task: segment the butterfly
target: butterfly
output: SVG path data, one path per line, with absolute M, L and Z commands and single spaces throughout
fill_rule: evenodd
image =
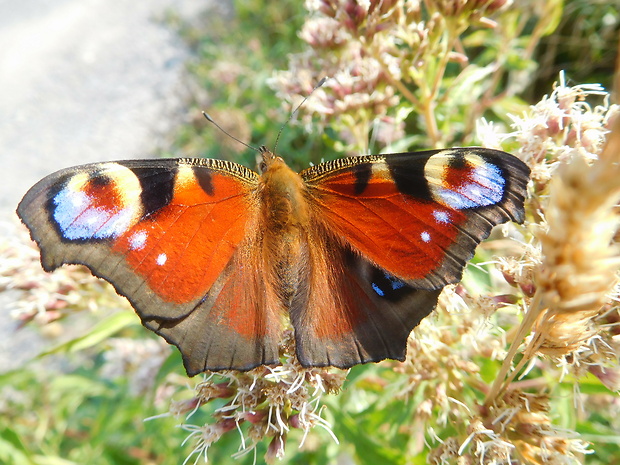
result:
M 296 173 L 280 157 L 261 146 L 259 173 L 231 161 L 192 158 L 120 161 L 90 164 L 64 169 L 42 179 L 28 191 L 16 210 L 41 250 L 41 264 L 48 272 L 68 263 L 85 265 L 97 276 L 111 282 L 117 292 L 128 299 L 145 326 L 179 348 L 189 376 L 209 370 L 245 370 L 279 363 L 278 345 L 288 324 L 294 329 L 297 359 L 303 367 L 345 367 L 387 359 L 404 360 L 411 330 L 434 309 L 444 286 L 460 281 L 466 263 L 494 226 L 510 220 L 522 223 L 529 168 L 517 158 L 505 152 L 483 148 L 459 148 L 345 158 L 319 164 Z

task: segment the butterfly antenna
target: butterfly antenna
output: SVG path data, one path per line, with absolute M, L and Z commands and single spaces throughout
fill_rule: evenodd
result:
M 287 121 L 283 124 L 278 133 L 274 146 L 274 152 L 276 152 L 277 147 L 282 131 L 286 127 L 302 106 L 314 92 L 324 84 L 329 78 L 324 76 L 312 90 L 291 113 Z
M 209 114 L 208 114 L 204 111 L 202 111 L 203 116 L 212 124 L 226 135 L 236 141 L 250 149 L 256 151 L 256 152 L 260 152 L 261 151 L 257 148 L 252 146 L 232 135 L 224 129 L 211 118 Z

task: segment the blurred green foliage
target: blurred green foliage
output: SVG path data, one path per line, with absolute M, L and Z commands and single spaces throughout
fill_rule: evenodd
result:
M 251 145 L 274 147 L 279 130 L 290 116 L 282 110 L 282 103 L 265 83 L 275 70 L 284 68 L 287 63 L 287 55 L 301 50 L 302 44 L 297 35 L 305 18 L 305 11 L 301 2 L 287 0 L 278 2 L 234 2 L 233 11 L 224 14 L 226 20 L 212 13 L 192 24 L 178 24 L 179 31 L 195 52 L 196 58 L 188 66 L 198 88 L 205 94 L 194 95 L 191 104 L 190 123 L 181 127 L 171 148 L 163 155 L 231 159 L 256 169 L 256 153 L 236 142 L 206 121 L 199 111 L 207 111 L 216 122 L 232 135 Z M 310 157 L 312 153 L 321 153 L 321 138 L 318 134 L 309 135 L 299 126 L 287 125 L 281 133 L 277 148 L 278 152 L 287 154 L 287 161 L 291 166 L 301 169 L 310 161 L 319 162 L 324 155 Z

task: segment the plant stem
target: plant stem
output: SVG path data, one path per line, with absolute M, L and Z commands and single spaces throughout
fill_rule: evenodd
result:
M 520 326 L 499 372 L 485 400 L 485 405 L 488 406 L 493 403 L 498 396 L 504 391 L 529 360 L 527 357 L 523 357 L 514 369 L 509 373 L 514 358 L 522 342 L 531 329 L 543 309 L 541 304 L 543 293 L 539 287 L 535 294 L 528 310 Z

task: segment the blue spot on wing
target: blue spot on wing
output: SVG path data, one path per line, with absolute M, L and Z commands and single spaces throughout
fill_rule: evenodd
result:
M 115 238 L 124 232 L 132 221 L 132 210 L 127 208 L 116 211 L 109 211 L 92 207 L 88 196 L 82 192 L 63 189 L 53 197 L 53 218 L 63 238 L 69 240 L 82 240 Z
M 464 209 L 488 206 L 496 204 L 502 200 L 504 193 L 504 189 L 506 182 L 499 167 L 490 163 L 476 167 L 473 176 L 473 182 L 467 183 L 456 189 L 442 188 L 444 187 L 437 188 L 437 193 L 443 202 L 453 208 L 460 209 Z
M 384 297 L 385 295 L 384 291 L 375 283 L 371 283 L 373 289 L 380 297 Z
M 381 297 L 384 297 L 389 299 L 397 296 L 399 290 L 410 287 L 405 282 L 393 276 L 386 272 L 377 270 L 378 271 L 373 278 L 371 286 L 375 293 Z

